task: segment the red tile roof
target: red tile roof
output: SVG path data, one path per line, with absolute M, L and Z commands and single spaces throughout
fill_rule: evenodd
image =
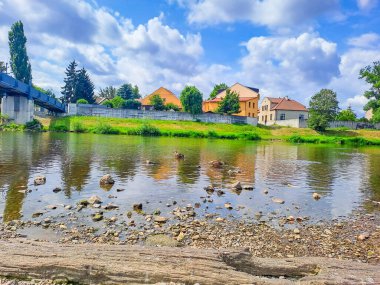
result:
M 271 110 L 281 110 L 300 111 L 308 111 L 306 107 L 300 103 L 294 100 L 286 98 L 267 98 L 272 101 L 270 102 L 277 103 Z M 270 99 L 274 99 L 273 101 Z
M 256 98 L 248 97 L 239 97 L 239 101 L 242 102 L 251 101 L 249 100 L 253 100 Z M 224 99 L 222 98 L 213 98 L 215 99 L 204 101 L 207 102 L 220 102 Z

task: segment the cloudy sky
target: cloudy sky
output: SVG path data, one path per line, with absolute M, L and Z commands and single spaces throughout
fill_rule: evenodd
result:
M 215 83 L 225 82 L 230 85 L 237 82 L 260 89 L 262 96 L 289 96 L 307 105 L 311 96 L 322 88 L 330 88 L 337 92 L 342 109 L 350 105 L 362 116 L 361 108 L 366 101 L 362 95 L 367 86 L 358 76 L 360 68 L 380 59 L 380 0 L 154 0 L 0 0 L 0 61 L 9 61 L 7 33 L 12 23 L 18 20 L 23 22 L 28 41 L 27 47 L 32 66 L 34 83 L 45 88 L 51 88 L 58 93 L 63 83 L 64 71 L 69 62 L 75 59 L 90 72 L 97 89 L 110 85 L 118 86 L 126 81 L 138 85 L 143 96 L 164 85 L 178 94 L 186 84 L 196 85 L 207 97 Z

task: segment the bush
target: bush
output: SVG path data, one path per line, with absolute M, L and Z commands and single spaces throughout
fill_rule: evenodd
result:
M 83 133 L 87 130 L 86 129 L 81 122 L 75 121 L 77 122 L 73 122 L 72 129 L 73 132 L 82 133 Z
M 177 112 L 180 111 L 180 108 L 176 105 L 172 103 L 169 103 L 165 105 L 166 110 L 172 110 Z
M 126 109 L 139 109 L 141 106 L 141 102 L 137 101 L 138 100 L 129 99 L 125 101 L 122 107 Z
M 153 126 L 149 124 L 145 124 L 138 129 L 138 133 L 143 136 L 160 136 L 161 134 L 160 130 L 158 128 Z
M 56 119 L 52 119 L 50 123 L 49 128 L 50 131 L 61 132 L 69 132 L 70 128 L 70 123 L 68 118 L 61 118 L 63 119 L 58 118 Z
M 89 104 L 89 102 L 85 99 L 78 99 L 76 103 L 79 104 Z
M 31 120 L 33 121 L 28 122 L 25 124 L 25 128 L 28 130 L 35 131 L 41 131 L 43 128 L 42 124 L 36 119 Z
M 112 102 L 107 100 L 108 101 L 106 101 L 101 104 L 110 108 L 114 108 L 113 103 Z
M 101 122 L 99 122 L 95 127 L 93 131 L 98 134 L 118 134 L 119 132 L 119 131 L 108 124 Z

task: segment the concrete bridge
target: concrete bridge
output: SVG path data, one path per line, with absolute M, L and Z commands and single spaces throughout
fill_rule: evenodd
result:
M 64 113 L 66 109 L 65 105 L 56 99 L 51 97 L 46 94 L 39 91 L 29 85 L 17 80 L 10 76 L 4 73 L 0 73 L 0 87 L 1 109 L 1 114 L 6 115 L 16 123 L 19 124 L 24 124 L 29 121 L 33 120 L 34 110 L 34 106 L 37 105 L 42 107 L 48 110 L 52 113 Z

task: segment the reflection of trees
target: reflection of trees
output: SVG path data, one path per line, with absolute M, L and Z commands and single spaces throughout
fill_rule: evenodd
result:
M 366 173 L 362 173 L 362 175 L 366 180 L 364 184 L 363 190 L 368 197 L 372 201 L 368 201 L 365 206 L 368 210 L 372 210 L 379 207 L 372 202 L 373 201 L 380 202 L 380 152 L 378 148 L 370 148 L 363 151 L 366 155 L 366 163 L 367 161 L 366 167 L 367 165 Z
M 68 134 L 63 137 L 62 160 L 61 169 L 62 167 L 62 173 L 63 189 L 66 195 L 69 197 L 71 196 L 71 189 L 73 188 L 78 191 L 81 191 L 86 181 L 90 176 L 91 167 L 92 159 L 92 154 L 93 136 L 87 135 Z
M 6 199 L 6 204 L 4 210 L 3 219 L 5 222 L 20 219 L 21 215 L 21 212 L 25 195 L 26 194 L 21 191 L 25 191 L 28 180 L 28 177 L 20 175 L 15 177 L 9 188 L 7 192 Z M 16 172 L 20 173 L 19 171 Z

